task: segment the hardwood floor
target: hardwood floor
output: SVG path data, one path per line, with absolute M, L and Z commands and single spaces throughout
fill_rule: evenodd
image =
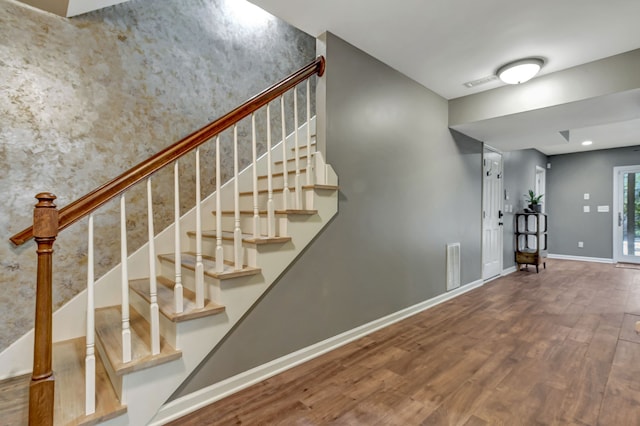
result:
M 617 268 L 613 265 L 554 260 L 549 260 L 546 270 L 514 273 L 315 359 L 175 421 L 172 425 L 278 424 L 283 425 L 535 425 L 640 425 L 640 337 L 634 331 L 635 321 L 640 319 L 640 270 Z

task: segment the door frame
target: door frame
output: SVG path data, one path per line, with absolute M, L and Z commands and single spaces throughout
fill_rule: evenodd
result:
M 500 172 L 502 176 L 499 180 L 499 210 L 504 214 L 504 157 L 503 152 L 485 143 L 483 144 L 482 163 L 482 194 L 480 214 L 481 216 L 481 277 L 483 281 L 488 281 L 500 276 L 501 276 L 504 268 L 504 226 L 500 226 L 499 239 L 499 271 L 498 275 L 486 278 L 484 274 L 485 264 L 485 240 L 484 211 L 486 193 L 484 190 L 485 175 L 484 170 L 485 151 L 490 151 L 499 155 L 501 159 L 501 170 Z
M 626 256 L 622 253 L 623 233 L 622 227 L 618 225 L 619 218 L 623 214 L 622 209 L 624 203 L 622 191 L 618 192 L 622 182 L 621 178 L 624 173 L 635 171 L 640 173 L 640 165 L 633 165 L 629 166 L 617 166 L 613 168 L 613 210 L 612 214 L 613 236 L 613 262 L 640 263 L 640 257 L 636 256 Z

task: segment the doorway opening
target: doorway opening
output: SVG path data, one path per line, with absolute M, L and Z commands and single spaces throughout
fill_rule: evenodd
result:
M 635 166 L 615 167 L 614 170 L 613 231 L 614 261 L 618 262 L 633 263 L 640 263 L 640 165 Z

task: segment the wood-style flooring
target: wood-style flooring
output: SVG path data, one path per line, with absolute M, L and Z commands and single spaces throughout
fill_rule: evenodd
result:
M 452 425 L 640 425 L 640 337 L 634 331 L 635 322 L 640 319 L 640 270 L 617 268 L 613 265 L 549 259 L 546 270 L 514 273 L 356 341 L 199 410 L 170 424 L 175 425 Z

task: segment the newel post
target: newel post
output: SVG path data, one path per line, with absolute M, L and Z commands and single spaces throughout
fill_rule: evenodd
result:
M 29 395 L 29 425 L 53 425 L 54 391 L 54 377 L 52 369 L 52 285 L 53 247 L 58 231 L 58 211 L 54 201 L 57 197 L 50 193 L 40 193 L 35 197 L 39 200 L 35 206 L 33 232 L 37 247 L 37 279 L 36 300 L 34 362 Z

